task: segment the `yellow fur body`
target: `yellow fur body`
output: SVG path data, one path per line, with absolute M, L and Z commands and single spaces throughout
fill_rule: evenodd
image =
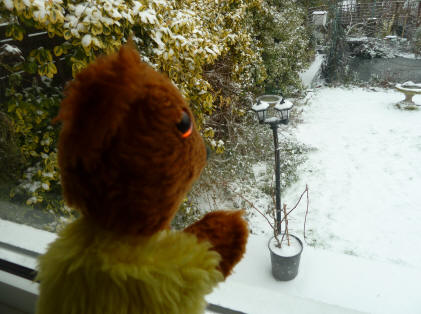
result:
M 37 314 L 87 314 L 170 313 L 202 313 L 206 305 L 204 298 L 223 277 L 217 269 L 220 261 L 220 255 L 210 249 L 211 245 L 205 241 L 199 242 L 195 236 L 187 233 L 165 230 L 147 238 L 122 237 L 99 228 L 85 218 L 81 218 L 66 227 L 49 249 L 39 260 L 40 298 L 37 305 Z

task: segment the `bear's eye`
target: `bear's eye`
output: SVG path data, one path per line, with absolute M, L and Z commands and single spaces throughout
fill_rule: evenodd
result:
M 182 138 L 186 138 L 191 135 L 193 127 L 192 121 L 190 117 L 187 112 L 183 111 L 181 121 L 178 123 L 176 125 L 179 131 L 181 132 Z

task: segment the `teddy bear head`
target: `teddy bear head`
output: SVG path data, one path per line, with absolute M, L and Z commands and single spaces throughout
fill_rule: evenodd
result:
M 86 218 L 94 220 L 107 229 L 130 234 L 149 235 L 168 227 L 181 202 L 206 163 L 206 151 L 204 143 L 196 128 L 191 110 L 177 89 L 168 78 L 157 72 L 140 60 L 140 56 L 134 48 L 127 44 L 116 54 L 100 57 L 79 74 L 68 86 L 57 120 L 63 122 L 58 145 L 58 155 L 64 199 L 69 206 L 79 210 Z

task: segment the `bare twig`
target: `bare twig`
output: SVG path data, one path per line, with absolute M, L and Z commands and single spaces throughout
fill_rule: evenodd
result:
M 288 211 L 288 213 L 282 218 L 281 223 L 285 220 L 285 217 L 289 215 L 293 210 L 295 210 L 301 201 L 302 198 L 307 191 L 308 193 L 308 188 L 306 184 L 306 188 L 301 195 L 298 201 L 292 209 Z
M 254 209 L 267 221 L 269 225 L 272 229 L 274 233 L 274 237 L 277 242 L 277 247 L 281 247 L 282 243 L 286 234 L 289 247 L 290 241 L 288 223 L 288 216 L 293 210 L 297 208 L 304 194 L 307 194 L 307 205 L 304 224 L 304 238 L 306 238 L 305 230 L 307 217 L 309 209 L 309 191 L 307 183 L 306 187 L 295 206 L 287 212 L 286 205 L 285 203 L 283 207 L 284 216 L 281 220 L 280 224 L 285 221 L 285 231 L 282 235 L 282 238 L 279 240 L 277 232 L 278 228 L 277 227 L 276 215 L 274 207 L 272 208 L 274 223 L 272 224 L 266 215 L 257 208 L 256 208 L 254 204 L 246 198 L 240 193 L 234 191 L 230 188 L 226 182 L 221 183 L 229 190 L 234 194 L 238 196 L 250 205 Z M 273 194 L 272 197 L 273 199 Z
M 306 239 L 306 224 L 307 218 L 309 207 L 309 193 L 308 186 L 306 183 L 307 199 L 307 205 L 305 217 L 304 224 L 304 239 Z
M 290 246 L 290 242 L 288 226 L 288 220 L 286 210 L 286 206 L 288 205 L 284 204 L 283 208 L 285 220 L 285 231 L 287 238 L 288 246 Z
M 275 228 L 266 216 L 266 215 L 262 213 L 259 209 L 255 207 L 253 203 L 247 199 L 242 195 L 240 193 L 236 192 L 229 188 L 228 184 L 224 183 L 222 183 L 226 188 L 230 190 L 230 191 L 238 196 L 246 202 L 254 209 L 263 217 L 265 218 L 265 219 L 269 224 L 272 229 L 276 230 Z

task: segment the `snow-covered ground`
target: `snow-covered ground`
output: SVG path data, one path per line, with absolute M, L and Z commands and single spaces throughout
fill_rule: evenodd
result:
M 303 110 L 301 123 L 294 129 L 291 125 L 281 131 L 296 134 L 299 140 L 314 148 L 309 154 L 309 159 L 299 168 L 300 180 L 283 193 L 282 200 L 291 206 L 295 202 L 307 183 L 310 190 L 310 208 L 307 224 L 307 233 L 298 276 L 290 282 L 278 282 L 271 276 L 269 251 L 267 245 L 271 233 L 267 223 L 260 215 L 249 215 L 250 225 L 253 230 L 248 242 L 246 255 L 225 283 L 220 284 L 206 299 L 213 304 L 250 314 L 308 313 L 323 314 L 358 313 L 394 313 L 421 314 L 421 249 L 421 198 L 419 193 L 421 186 L 421 110 L 407 111 L 398 109 L 393 105 L 404 99 L 404 95 L 394 90 L 371 90 L 359 88 L 319 88 L 309 96 L 308 104 L 297 108 Z M 55 235 L 25 226 L 0 221 L 0 228 L 7 230 L 8 238 L 2 240 L 30 251 L 42 252 Z M 303 222 L 306 205 L 304 201 L 293 214 L 294 219 L 290 219 L 290 228 L 297 235 L 302 237 Z M 260 163 L 255 165 L 256 188 L 261 184 L 260 180 L 270 165 Z M 270 200 L 263 197 L 251 196 L 256 207 L 266 209 Z M 33 255 L 23 257 L 21 264 L 33 268 Z M 15 256 L 0 252 L 2 257 L 17 260 Z M 414 101 L 421 105 L 421 96 L 415 96 Z M 14 234 L 25 235 L 25 243 L 22 237 Z M 28 239 L 35 240 L 28 244 Z
M 371 91 L 359 88 L 348 89 L 332 88 L 324 88 L 315 93 L 303 115 L 304 122 L 296 129 L 297 138 L 317 149 L 309 154 L 309 159 L 300 170 L 300 181 L 287 191 L 286 200 L 301 192 L 303 186 L 307 183 L 310 189 L 311 206 L 308 218 L 309 242 L 313 242 L 316 247 L 324 248 L 337 252 L 417 267 L 421 267 L 421 252 L 418 248 L 421 242 L 421 196 L 421 110 L 415 111 L 398 110 L 393 106 L 404 98 L 403 94 L 392 90 Z M 421 105 L 421 96 L 415 96 L 413 100 Z M 303 209 L 297 209 L 297 213 L 304 213 Z
M 299 181 L 282 193 L 282 203 L 287 203 L 289 209 L 295 203 L 307 184 L 309 188 L 310 204 L 306 227 L 307 245 L 336 252 L 413 267 L 421 267 L 421 250 L 417 249 L 421 242 L 421 134 L 421 110 L 399 110 L 394 105 L 406 97 L 396 90 L 353 88 L 321 88 L 311 94 L 308 104 L 303 106 L 302 121 L 296 128 L 288 131 L 295 134 L 300 141 L 314 148 L 308 155 L 308 159 L 299 169 Z M 302 236 L 306 205 L 305 198 L 291 216 L 290 229 Z M 250 225 L 254 234 L 270 234 L 271 230 L 266 221 L 256 212 L 250 215 Z M 272 200 L 256 192 L 251 199 L 256 207 L 264 211 Z M 266 168 L 274 166 L 258 163 L 254 168 L 257 189 Z M 413 97 L 415 103 L 421 104 L 421 94 Z
M 310 65 L 308 69 L 307 69 L 298 74 L 303 84 L 306 88 L 308 88 L 312 87 L 312 83 L 316 80 L 315 79 L 321 70 L 321 66 L 324 60 L 325 56 L 326 55 L 320 54 L 316 54 L 315 58 L 311 65 Z
M 265 221 L 258 215 L 250 216 L 250 224 L 255 231 L 250 240 L 245 258 L 238 266 L 234 275 L 208 298 L 212 302 L 250 313 L 295 313 L 344 313 L 349 310 L 373 313 L 421 313 L 421 290 L 417 287 L 421 279 L 421 196 L 421 110 L 408 111 L 396 109 L 395 104 L 404 99 L 404 95 L 394 90 L 351 88 L 321 88 L 314 92 L 307 105 L 303 106 L 302 123 L 294 130 L 299 140 L 313 147 L 308 160 L 299 168 L 300 180 L 283 193 L 283 201 L 292 205 L 308 183 L 310 191 L 310 209 L 307 221 L 307 237 L 298 277 L 289 283 L 275 282 L 270 273 L 270 260 L 266 244 L 271 232 Z M 303 224 L 306 203 L 302 202 L 293 215 L 290 225 L 295 234 L 302 237 Z M 257 185 L 266 165 L 259 163 L 254 169 Z M 256 205 L 264 209 L 268 200 L 253 199 Z M 415 96 L 414 101 L 421 106 L 421 96 Z

